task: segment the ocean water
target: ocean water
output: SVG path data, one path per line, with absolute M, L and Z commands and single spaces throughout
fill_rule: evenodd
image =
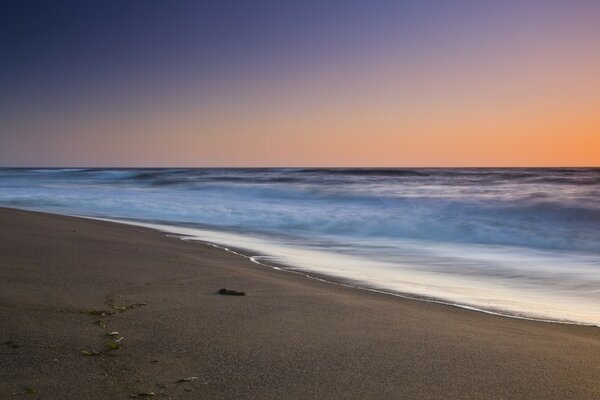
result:
M 201 169 L 20 169 L 0 168 L 0 206 L 109 219 L 148 226 L 182 236 L 186 240 L 200 240 L 224 247 L 243 249 L 254 261 L 308 274 L 326 275 L 361 287 L 517 317 L 600 325 L 600 169 Z

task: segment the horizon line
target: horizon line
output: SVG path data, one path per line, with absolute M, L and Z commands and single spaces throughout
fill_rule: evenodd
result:
M 564 169 L 570 168 L 581 169 L 599 169 L 600 165 L 557 165 L 529 166 L 525 165 L 511 166 L 504 165 L 490 166 L 477 166 L 473 165 L 457 166 L 154 166 L 150 165 L 146 166 L 76 166 L 66 165 L 64 166 L 0 166 L 0 169 L 103 169 L 199 169 L 465 169 L 469 168 L 484 169 L 497 169 L 502 168 L 525 169 L 545 169 L 549 168 Z

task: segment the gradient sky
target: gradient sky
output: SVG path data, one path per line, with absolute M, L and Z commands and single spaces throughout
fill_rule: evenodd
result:
M 0 166 L 600 166 L 600 1 L 399 1 L 213 1 L 20 1 L 0 3 Z

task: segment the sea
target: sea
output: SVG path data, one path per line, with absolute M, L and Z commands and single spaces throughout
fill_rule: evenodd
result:
M 339 284 L 517 318 L 600 326 L 600 168 L 171 168 L 0 168 L 0 206 L 101 219 L 149 227 L 188 240 L 211 244 L 250 258 L 253 262 Z

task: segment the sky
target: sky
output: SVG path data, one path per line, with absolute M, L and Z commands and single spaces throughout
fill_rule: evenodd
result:
M 424 1 L 228 1 L 2 1 L 0 3 L 0 166 L 105 166 L 122 167 L 167 166 L 230 167 L 311 166 L 403 167 L 500 166 L 600 166 L 600 2 L 587 0 Z

